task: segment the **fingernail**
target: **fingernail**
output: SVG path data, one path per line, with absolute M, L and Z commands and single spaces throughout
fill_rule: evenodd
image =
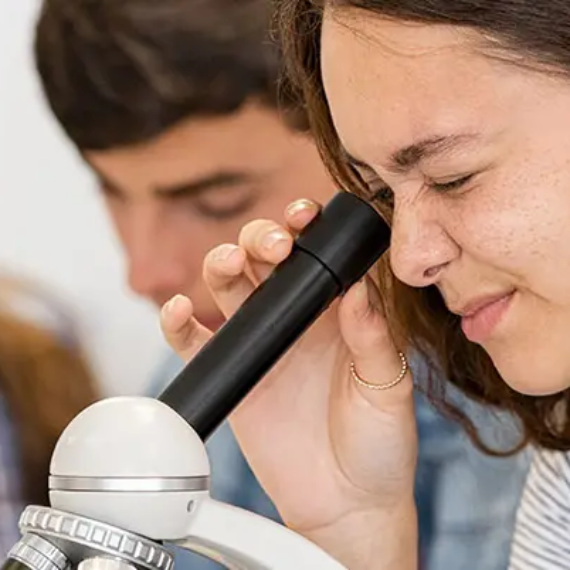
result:
M 164 314 L 169 314 L 173 312 L 182 297 L 182 295 L 178 294 L 173 297 L 164 305 L 163 310 Z
M 269 249 L 273 249 L 277 244 L 285 242 L 289 240 L 289 235 L 285 231 L 281 230 L 273 230 L 264 236 L 262 242 L 262 247 Z
M 288 215 L 295 215 L 300 212 L 304 210 L 309 210 L 315 208 L 315 204 L 311 200 L 305 199 L 300 199 L 295 201 L 288 206 L 286 211 Z
M 229 260 L 234 253 L 239 250 L 239 246 L 232 244 L 226 244 L 218 247 L 215 251 L 215 256 L 216 260 L 221 261 L 225 261 Z

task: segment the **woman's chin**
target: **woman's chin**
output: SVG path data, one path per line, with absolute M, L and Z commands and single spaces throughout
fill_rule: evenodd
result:
M 531 370 L 530 367 L 518 371 L 508 370 L 504 371 L 497 367 L 503 379 L 510 388 L 524 395 L 536 397 L 540 397 L 552 395 L 562 392 L 570 388 L 570 378 L 559 377 L 536 370 Z

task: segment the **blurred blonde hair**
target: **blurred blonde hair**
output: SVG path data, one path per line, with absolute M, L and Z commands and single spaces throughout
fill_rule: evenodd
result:
M 0 276 L 0 395 L 4 398 L 17 440 L 13 443 L 17 446 L 22 472 L 22 483 L 23 499 L 26 503 L 47 504 L 49 465 L 53 449 L 61 432 L 76 414 L 96 400 L 98 396 L 94 378 L 78 341 L 78 337 L 70 317 L 65 311 L 61 302 L 36 284 L 10 276 Z

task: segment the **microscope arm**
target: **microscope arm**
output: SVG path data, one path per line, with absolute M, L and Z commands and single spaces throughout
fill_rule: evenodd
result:
M 171 543 L 176 546 L 200 553 L 219 562 L 232 570 L 289 570 L 293 569 L 346 570 L 346 568 L 327 554 L 313 543 L 282 525 L 254 513 L 208 498 L 200 503 L 190 525 L 188 537 Z

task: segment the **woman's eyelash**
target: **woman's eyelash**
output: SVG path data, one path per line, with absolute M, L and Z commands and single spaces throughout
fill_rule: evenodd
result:
M 373 190 L 369 201 L 375 202 L 379 202 L 385 205 L 393 205 L 394 201 L 393 193 L 391 188 L 384 186 L 377 189 Z
M 474 175 L 470 174 L 449 182 L 443 183 L 431 182 L 429 185 L 431 188 L 439 192 L 447 192 L 459 189 L 461 187 L 469 181 Z
M 371 195 L 369 199 L 373 202 L 378 202 L 389 206 L 393 206 L 394 202 L 393 190 L 387 186 L 382 186 L 374 189 L 375 183 L 371 181 L 364 184 L 370 189 Z M 474 174 L 470 174 L 445 183 L 430 182 L 429 187 L 438 192 L 445 193 L 460 189 L 465 184 L 474 177 Z

